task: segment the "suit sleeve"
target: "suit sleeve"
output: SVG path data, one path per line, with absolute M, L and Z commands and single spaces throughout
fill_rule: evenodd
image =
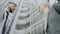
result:
M 59 14 L 60 12 L 60 4 L 57 3 L 52 6 Z
M 0 23 L 4 20 L 4 16 L 5 10 L 2 4 L 0 4 Z

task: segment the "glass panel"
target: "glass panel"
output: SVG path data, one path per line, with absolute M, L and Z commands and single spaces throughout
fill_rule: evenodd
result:
M 24 17 L 19 16 L 18 19 L 22 20 L 26 19 L 31 15 L 28 15 Z
M 17 30 L 23 30 L 27 29 L 30 25 L 30 23 L 28 23 L 24 25 L 20 24 L 16 24 L 15 30 L 16 29 Z

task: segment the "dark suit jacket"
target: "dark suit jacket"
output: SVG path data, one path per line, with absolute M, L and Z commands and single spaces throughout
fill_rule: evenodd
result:
M 58 3 L 60 3 L 60 0 L 58 0 Z
M 54 4 L 53 6 L 49 11 L 47 21 L 48 26 L 47 30 L 47 34 L 60 34 L 60 4 Z

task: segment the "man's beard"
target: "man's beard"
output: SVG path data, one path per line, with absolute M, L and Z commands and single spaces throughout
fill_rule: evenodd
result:
M 9 7 L 9 12 L 12 13 L 13 13 L 12 9 L 10 8 Z

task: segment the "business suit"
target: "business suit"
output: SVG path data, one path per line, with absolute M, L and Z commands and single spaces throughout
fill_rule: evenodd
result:
M 54 4 L 50 10 L 49 11 L 47 21 L 47 26 L 48 26 L 47 30 L 47 34 L 60 34 L 60 10 L 59 10 L 60 8 L 60 4 Z

